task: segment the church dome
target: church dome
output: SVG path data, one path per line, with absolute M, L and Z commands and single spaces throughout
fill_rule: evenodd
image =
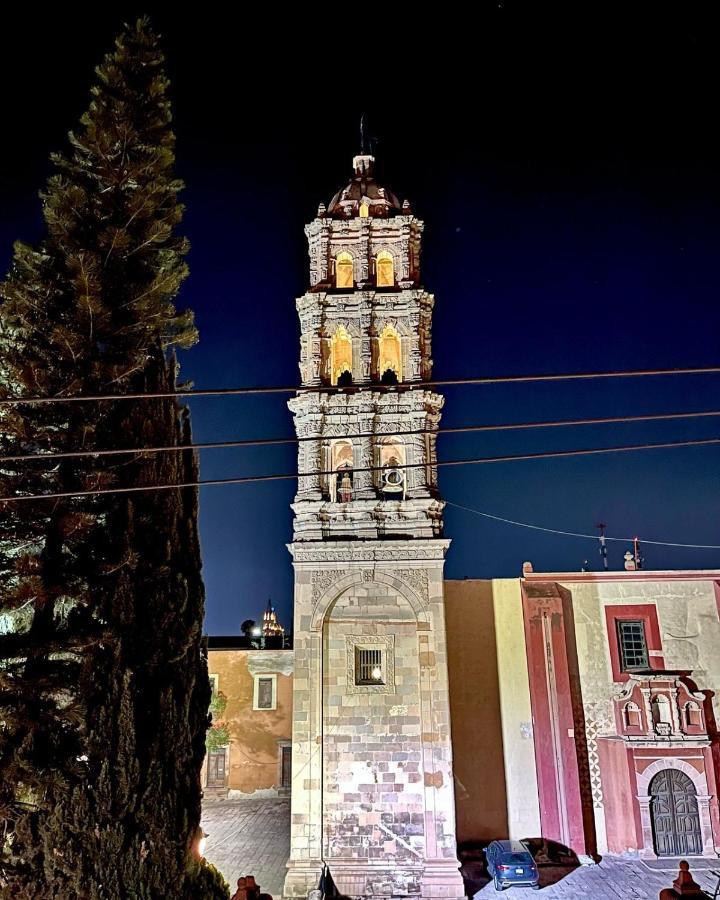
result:
M 336 217 L 348 218 L 356 216 L 390 216 L 401 212 L 403 208 L 395 195 L 389 190 L 377 184 L 373 174 L 375 158 L 368 154 L 361 154 L 353 158 L 354 176 L 346 187 L 337 192 L 327 208 L 327 214 Z

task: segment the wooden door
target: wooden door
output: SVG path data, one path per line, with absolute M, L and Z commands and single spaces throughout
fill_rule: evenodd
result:
M 281 751 L 282 755 L 281 760 L 281 787 L 289 789 L 291 786 L 291 747 L 287 746 L 282 746 Z
M 651 812 L 655 849 L 658 856 L 676 857 L 690 855 L 700 855 L 702 851 L 702 842 L 695 786 L 689 777 L 676 769 L 665 769 L 658 773 L 653 779 L 650 785 L 651 803 Z
M 214 788 L 221 788 L 225 787 L 226 768 L 226 750 L 223 748 L 219 750 L 211 751 L 208 755 L 207 778 L 207 787 Z

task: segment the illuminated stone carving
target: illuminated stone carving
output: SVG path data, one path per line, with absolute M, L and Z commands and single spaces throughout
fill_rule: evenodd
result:
M 459 900 L 464 893 L 457 862 L 443 590 L 444 558 L 449 542 L 442 538 L 443 502 L 438 494 L 435 439 L 444 398 L 422 383 L 431 377 L 431 316 L 435 299 L 420 286 L 419 258 L 422 223 L 373 177 L 373 158 L 364 154 L 354 159 L 355 177 L 306 228 L 310 257 L 310 290 L 296 301 L 301 330 L 299 367 L 303 385 L 317 388 L 289 400 L 298 436 L 310 438 L 299 445 L 292 551 L 295 579 L 291 857 L 283 894 L 289 900 L 304 900 L 316 886 L 325 860 L 342 895 L 415 894 L 424 898 Z

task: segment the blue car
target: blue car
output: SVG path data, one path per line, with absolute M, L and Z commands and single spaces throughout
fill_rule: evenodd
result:
M 493 878 L 495 890 L 500 891 L 512 886 L 528 886 L 535 890 L 539 889 L 539 873 L 534 860 L 527 847 L 521 841 L 501 840 L 492 842 L 485 850 L 488 874 Z

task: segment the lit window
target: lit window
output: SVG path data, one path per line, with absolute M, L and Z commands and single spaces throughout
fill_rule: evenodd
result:
M 380 333 L 378 366 L 382 383 L 396 383 L 402 380 L 402 363 L 401 340 L 399 334 L 392 325 L 386 325 Z
M 353 258 L 348 252 L 342 252 L 337 255 L 335 263 L 336 288 L 341 289 L 353 288 L 354 283 L 353 270 Z
M 346 503 L 352 500 L 353 476 L 353 447 L 351 442 L 346 440 L 333 441 L 330 450 L 330 461 L 333 474 L 330 477 L 330 498 L 332 502 Z
M 376 263 L 377 287 L 394 286 L 395 281 L 394 278 L 394 262 L 392 254 L 387 251 L 382 251 L 377 254 Z
M 383 653 L 381 649 L 373 648 L 365 648 L 359 646 L 355 648 L 355 685 L 381 685 L 385 684 L 384 676 L 383 657 Z
M 277 701 L 277 676 L 273 674 L 269 675 L 254 675 L 254 685 L 253 710 L 272 710 L 276 709 Z
M 644 625 L 643 621 L 625 621 L 619 620 L 617 624 L 621 664 L 622 670 L 626 672 L 649 669 L 649 664 L 647 645 L 645 635 Z
M 352 354 L 352 340 L 344 326 L 340 325 L 337 329 L 331 343 L 331 384 L 339 384 L 343 382 L 342 386 L 352 382 L 352 369 L 353 365 Z
M 366 202 L 362 202 L 359 208 L 359 217 L 369 217 L 369 206 Z

